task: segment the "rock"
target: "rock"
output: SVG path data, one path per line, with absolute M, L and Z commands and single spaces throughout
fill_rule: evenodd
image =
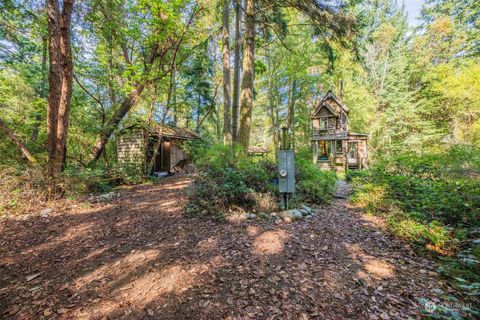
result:
M 287 216 L 283 217 L 282 216 L 282 220 L 285 222 L 289 223 L 293 221 L 293 219 L 291 217 Z
M 304 204 L 302 204 L 302 209 L 306 211 L 311 214 L 313 213 L 313 210 L 308 206 Z
M 269 214 L 271 215 L 269 216 L 273 217 L 277 217 L 277 213 L 275 212 L 273 212 Z
M 253 214 L 248 214 L 248 219 L 255 219 L 257 217 L 256 214 L 251 213 Z
M 299 209 L 299 211 L 303 214 L 301 215 L 305 217 L 311 215 L 311 213 L 310 213 L 306 210 L 302 209 Z
M 289 211 L 291 215 L 294 220 L 301 219 L 303 218 L 303 215 L 301 211 L 297 209 L 291 209 L 293 210 L 289 210 Z
M 242 213 L 238 215 L 238 220 L 240 221 L 244 221 L 250 218 L 248 217 L 251 216 L 247 213 Z
M 48 217 L 53 211 L 52 209 L 48 208 L 46 209 L 45 209 L 40 212 L 40 216 L 44 217 Z

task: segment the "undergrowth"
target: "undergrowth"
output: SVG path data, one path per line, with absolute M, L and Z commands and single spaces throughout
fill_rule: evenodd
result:
M 391 231 L 406 240 L 436 253 L 443 263 L 439 271 L 449 277 L 458 287 L 471 296 L 479 297 L 480 291 L 480 150 L 463 146 L 455 146 L 440 152 L 425 154 L 408 153 L 379 161 L 374 167 L 366 171 L 350 171 L 346 178 L 352 182 L 354 193 L 351 200 L 356 205 L 363 208 L 368 213 L 384 217 Z
M 189 197 L 189 201 L 186 212 L 193 215 L 210 216 L 220 218 L 230 212 L 271 212 L 279 210 L 280 201 L 278 191 L 277 165 L 273 160 L 268 158 L 247 156 L 240 146 L 215 145 L 211 147 L 199 147 L 192 151 L 198 171 L 193 183 Z M 313 164 L 311 155 L 304 151 L 296 154 L 296 176 L 297 190 L 291 201 L 292 206 L 302 202 L 315 203 L 324 203 L 330 201 L 335 188 L 335 173 L 321 171 Z

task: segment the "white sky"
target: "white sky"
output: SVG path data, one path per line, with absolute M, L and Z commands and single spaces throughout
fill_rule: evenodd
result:
M 408 14 L 408 21 L 410 26 L 415 26 L 419 23 L 416 19 L 420 14 L 421 7 L 424 2 L 424 0 L 404 0 Z

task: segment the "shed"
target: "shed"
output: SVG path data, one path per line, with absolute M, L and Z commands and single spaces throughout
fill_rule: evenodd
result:
M 125 128 L 120 132 L 117 147 L 117 154 L 118 162 L 127 166 L 140 168 L 145 173 L 147 173 L 149 165 L 153 156 L 155 155 L 152 171 L 147 174 L 156 172 L 169 172 L 180 162 L 189 158 L 183 147 L 186 141 L 200 139 L 199 135 L 189 129 L 166 125 L 162 126 L 158 124 L 152 125 L 136 124 Z
M 253 156 L 262 156 L 262 157 L 266 154 L 270 153 L 270 151 L 268 148 L 257 146 L 250 146 L 248 149 L 248 155 Z

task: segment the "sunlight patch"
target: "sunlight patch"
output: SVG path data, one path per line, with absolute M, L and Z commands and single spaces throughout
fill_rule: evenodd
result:
M 265 232 L 260 235 L 254 240 L 254 244 L 253 253 L 258 254 L 274 254 L 282 252 L 284 248 L 285 243 L 291 236 L 283 230 L 279 230 L 277 231 L 269 231 Z
M 377 258 L 364 252 L 364 250 L 357 244 L 353 244 L 345 243 L 344 245 L 354 259 L 358 261 L 362 264 L 364 269 L 374 278 L 379 279 L 385 279 L 394 277 L 395 273 L 395 269 L 393 265 L 389 263 L 382 259 Z

